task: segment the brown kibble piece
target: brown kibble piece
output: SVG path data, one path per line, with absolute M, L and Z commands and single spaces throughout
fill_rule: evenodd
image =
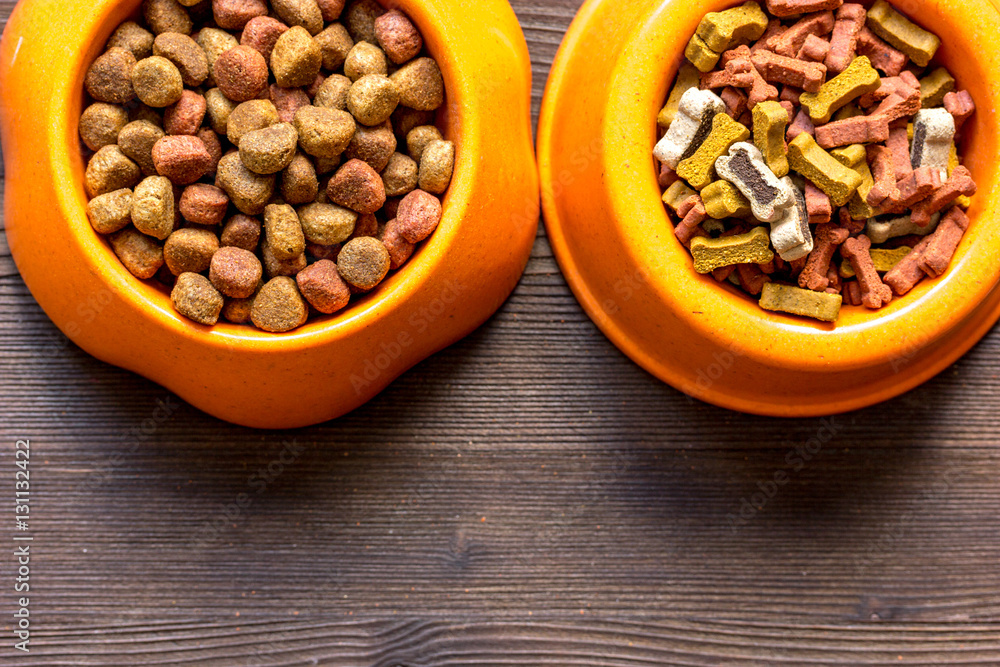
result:
M 178 185 L 188 185 L 197 181 L 209 172 L 213 162 L 212 157 L 205 145 L 198 137 L 186 135 L 168 135 L 157 141 L 152 150 L 152 158 L 158 174 L 165 176 Z
M 89 69 L 85 78 L 85 87 L 89 95 L 96 101 L 114 104 L 125 104 L 134 98 L 135 94 L 132 78 L 132 73 L 136 63 L 136 59 L 131 52 L 121 48 L 113 47 L 96 59 Z
M 294 26 L 282 34 L 276 42 L 270 58 L 271 69 L 279 86 L 286 88 L 291 88 L 307 86 L 313 83 L 322 68 L 322 53 L 319 46 L 306 29 L 300 26 Z
M 225 299 L 225 304 L 222 311 L 222 317 L 229 322 L 235 324 L 246 324 L 251 321 L 251 317 L 253 301 L 253 297 L 243 299 Z
M 397 218 L 393 218 L 385 226 L 382 233 L 381 240 L 386 249 L 389 254 L 390 260 L 390 268 L 393 270 L 397 269 L 407 262 L 414 252 L 416 246 L 405 239 L 402 234 Z
M 205 27 L 198 31 L 194 38 L 196 42 L 205 52 L 208 63 L 210 75 L 206 83 L 212 86 L 216 85 L 212 72 L 219 57 L 231 49 L 239 46 L 239 41 L 231 34 L 223 30 Z
M 352 85 L 351 80 L 345 76 L 338 74 L 333 74 L 325 80 L 318 90 L 313 102 L 314 106 L 342 110 L 346 110 L 347 104 L 348 94 Z
M 254 299 L 251 317 L 253 324 L 264 331 L 279 333 L 290 331 L 303 325 L 308 320 L 308 307 L 298 290 L 296 283 L 292 278 L 279 276 L 273 278 L 263 286 Z
M 238 153 L 230 153 L 222 158 L 219 163 L 217 173 L 216 185 L 222 188 L 229 196 L 234 205 L 243 213 L 250 216 L 262 214 L 274 193 L 276 179 L 274 175 L 260 175 L 253 172 L 244 165 Z
M 432 194 L 418 189 L 409 194 L 400 202 L 396 217 L 400 234 L 408 241 L 412 243 L 418 243 L 424 240 L 432 234 L 440 223 L 442 215 L 442 208 L 440 200 Z
M 257 130 L 267 128 L 280 122 L 280 117 L 276 108 L 270 100 L 250 100 L 237 106 L 228 117 L 227 124 L 227 136 L 231 143 L 238 147 L 244 135 Z
M 380 48 L 371 43 L 365 41 L 355 42 L 354 47 L 350 50 L 344 63 L 344 73 L 351 81 L 356 81 L 364 76 L 372 74 L 386 75 L 388 70 L 386 56 Z
M 278 112 L 280 121 L 286 123 L 292 123 L 295 115 L 299 109 L 310 105 L 311 101 L 308 94 L 302 88 L 283 88 L 273 83 L 270 87 L 270 98 Z
M 216 133 L 210 128 L 203 127 L 196 133 L 197 138 L 201 139 L 212 158 L 212 164 L 209 173 L 214 173 L 217 169 L 218 163 L 221 159 L 223 154 L 221 143 Z
M 293 277 L 308 266 L 308 260 L 305 253 L 288 260 L 280 260 L 274 256 L 270 245 L 265 242 L 261 246 L 261 255 L 263 262 L 265 274 L 269 278 L 281 276 L 289 276 Z
M 203 96 L 191 90 L 185 90 L 178 102 L 166 108 L 164 114 L 164 130 L 171 135 L 196 135 L 201 126 L 207 111 L 207 102 Z
M 85 189 L 90 198 L 124 188 L 131 188 L 139 182 L 141 175 L 139 167 L 126 156 L 117 145 L 110 145 L 102 148 L 94 154 L 88 163 L 85 175 Z
M 175 103 L 180 99 L 184 91 L 184 85 L 182 77 L 177 67 L 169 60 L 160 56 L 152 56 L 136 63 L 132 70 L 132 84 L 136 94 L 142 102 L 148 106 L 156 108 L 163 108 Z
M 268 12 L 268 6 L 266 0 L 211 0 L 214 19 L 219 27 L 228 30 L 243 30 L 252 19 L 266 16 Z
M 353 234 L 359 215 L 352 210 L 333 204 L 314 203 L 299 209 L 298 214 L 304 236 L 309 243 L 327 246 L 338 244 L 347 240 Z
M 332 314 L 342 309 L 348 305 L 351 294 L 350 289 L 340 276 L 336 263 L 327 259 L 322 259 L 296 275 L 296 279 L 300 292 L 314 309 L 324 314 Z
M 223 247 L 237 247 L 252 252 L 256 250 L 258 246 L 262 227 L 261 222 L 256 218 L 241 214 L 237 214 L 230 219 L 223 228 L 220 240 Z
M 307 204 L 316 201 L 319 190 L 319 184 L 316 170 L 311 160 L 303 152 L 297 152 L 281 175 L 281 190 L 282 196 L 287 203 L 294 205 Z
M 261 53 L 249 46 L 236 46 L 221 54 L 215 62 L 213 69 L 213 76 L 220 90 L 230 99 L 237 102 L 243 102 L 257 98 L 267 89 L 269 72 L 267 63 Z
M 164 131 L 149 121 L 138 120 L 130 123 L 123 128 L 118 137 L 118 144 L 122 152 L 139 166 L 144 176 L 157 175 L 156 168 L 152 158 L 152 150 L 157 141 L 165 136 Z
M 354 46 L 354 42 L 343 25 L 339 23 L 334 23 L 315 36 L 315 40 L 321 49 L 323 68 L 329 71 L 335 71 L 341 68 L 345 62 L 348 55 Z
M 390 269 L 391 262 L 388 251 L 380 241 L 371 237 L 361 237 L 349 241 L 341 251 L 337 261 L 338 272 L 347 283 L 363 291 L 371 290 L 379 284 L 385 277 Z
M 259 174 L 274 174 L 286 168 L 295 155 L 298 141 L 298 134 L 293 125 L 289 123 L 281 123 L 262 129 L 253 131 L 246 134 L 240 139 L 239 152 L 242 162 L 252 171 Z
M 272 5 L 277 15 L 288 25 L 294 27 L 302 27 L 311 35 L 317 35 L 323 28 L 323 16 L 316 0 L 272 0 Z
M 433 125 L 422 125 L 412 129 L 406 136 L 407 149 L 411 158 L 419 163 L 425 148 L 433 141 L 443 139 L 441 132 Z
M 419 187 L 428 192 L 439 195 L 444 193 L 450 184 L 454 168 L 455 154 L 455 146 L 451 141 L 436 140 L 429 143 L 424 150 L 419 163 Z
M 260 52 L 266 62 L 270 62 L 271 55 L 278 38 L 288 30 L 288 26 L 276 19 L 266 16 L 260 16 L 250 20 L 242 32 L 240 44 L 244 46 L 248 46 Z
M 361 124 L 368 126 L 380 125 L 388 120 L 399 102 L 399 96 L 394 84 L 386 76 L 373 74 L 363 76 L 354 82 L 349 91 L 347 103 L 348 109 Z
M 352 240 L 356 238 L 365 237 L 378 237 L 379 225 L 378 220 L 374 214 L 361 214 L 356 222 L 354 231 L 348 240 Z
M 378 18 L 374 24 L 374 32 L 379 43 L 391 61 L 398 65 L 405 63 L 419 54 L 423 46 L 423 40 L 418 30 L 409 19 L 401 12 L 397 10 L 390 10 Z
M 414 160 L 400 153 L 393 153 L 381 174 L 384 184 L 387 197 L 397 197 L 406 195 L 414 190 L 418 183 L 418 165 Z
M 261 262 L 252 252 L 236 247 L 224 247 L 215 252 L 211 259 L 209 277 L 212 284 L 219 292 L 228 297 L 238 299 L 246 299 L 253 295 L 263 275 L 263 268 Z
M 345 5 L 345 0 L 317 0 L 317 4 L 320 8 L 323 19 L 327 22 L 335 21 L 340 17 Z
M 171 293 L 171 300 L 178 313 L 202 325 L 212 326 L 217 323 L 224 304 L 224 299 L 205 276 L 195 273 L 188 272 L 180 275 Z
M 410 109 L 404 106 L 400 105 L 393 114 L 391 118 L 391 123 L 398 136 L 405 140 L 411 130 L 421 126 L 432 125 L 435 121 L 436 114 L 432 111 L 425 111 Z
M 88 219 L 96 232 L 103 234 L 111 234 L 124 228 L 131 223 L 131 209 L 133 193 L 130 189 L 121 189 L 112 192 L 103 194 L 91 199 L 87 206 Z
M 156 37 L 153 47 L 153 54 L 170 60 L 177 68 L 185 85 L 194 87 L 199 86 L 207 79 L 209 72 L 207 58 L 203 49 L 189 36 L 176 33 L 164 33 Z
M 120 25 L 111 36 L 107 44 L 107 49 L 120 48 L 131 52 L 136 60 L 140 60 L 151 55 L 155 36 L 150 32 L 135 22 L 128 21 Z
M 212 88 L 205 93 L 207 112 L 210 127 L 216 132 L 221 135 L 226 135 L 228 128 L 228 121 L 233 111 L 237 108 L 237 104 L 225 96 L 219 88 Z
M 131 227 L 126 227 L 109 238 L 113 250 L 128 271 L 141 280 L 146 280 L 155 276 L 164 263 L 162 246 L 153 239 L 143 234 Z
M 289 205 L 281 205 L 273 204 L 266 207 L 264 213 L 264 222 L 265 242 L 276 259 L 285 261 L 294 259 L 305 252 L 305 239 L 302 227 L 295 209 Z
M 123 107 L 99 102 L 88 106 L 81 115 L 79 126 L 79 133 L 86 146 L 95 152 L 105 146 L 116 144 L 121 130 L 128 124 L 128 113 Z
M 173 187 L 169 179 L 161 176 L 151 176 L 146 178 L 135 187 L 132 203 L 131 214 L 133 225 L 142 233 L 160 240 L 168 238 L 174 230 L 176 220 Z
M 424 57 L 416 59 L 405 65 L 388 78 L 395 84 L 400 97 L 400 103 L 408 107 L 419 110 L 435 110 L 443 104 L 444 98 L 444 84 L 441 72 L 437 64 L 433 59 Z
M 356 41 L 366 41 L 372 44 L 378 44 L 375 28 L 375 22 L 385 11 L 375 0 L 356 0 L 348 5 L 343 14 L 343 20 L 352 38 Z
M 294 124 L 299 136 L 299 144 L 305 152 L 315 157 L 336 158 L 346 150 L 355 132 L 356 124 L 350 113 L 340 110 L 310 106 L 301 108 L 295 115 Z
M 346 159 L 359 159 L 367 163 L 377 172 L 381 172 L 385 169 L 397 146 L 396 138 L 389 123 L 385 121 L 382 125 L 375 127 L 358 126 L 356 131 L 345 153 Z
M 187 11 L 175 0 L 144 0 L 142 10 L 146 23 L 156 35 L 169 32 L 173 32 L 188 35 L 192 33 L 193 23 Z
M 384 205 L 386 197 L 383 183 L 380 176 L 366 163 L 360 160 L 352 159 L 343 165 L 337 172 L 330 182 L 327 191 L 330 201 L 360 213 L 375 213 Z
M 201 273 L 209 268 L 212 258 L 219 248 L 219 239 L 213 232 L 207 230 L 191 228 L 185 228 L 174 231 L 167 239 L 164 246 L 164 259 L 167 267 L 176 277 L 186 272 Z
M 178 204 L 180 212 L 184 219 L 195 224 L 211 226 L 222 224 L 228 209 L 229 199 L 223 190 L 214 186 L 205 184 L 193 184 L 184 189 Z

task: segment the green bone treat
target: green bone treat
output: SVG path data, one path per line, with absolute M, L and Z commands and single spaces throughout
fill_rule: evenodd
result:
M 766 101 L 756 105 L 752 111 L 754 144 L 762 153 L 766 164 L 779 179 L 788 174 L 789 168 L 785 139 L 787 127 L 790 121 L 788 113 L 782 105 L 775 101 Z
M 712 183 L 704 188 L 701 192 L 702 201 L 707 214 L 714 219 L 723 219 L 733 217 L 744 218 L 752 214 L 750 203 L 734 185 L 723 179 Z
M 712 12 L 705 15 L 698 27 L 696 33 L 713 52 L 722 53 L 739 44 L 757 40 L 764 32 L 768 25 L 768 18 L 757 2 L 747 2 L 743 5 L 719 12 Z
M 912 248 L 905 246 L 900 246 L 899 248 L 891 249 L 874 248 L 869 251 L 876 271 L 880 273 L 886 273 L 892 269 L 904 258 L 909 254 Z M 841 262 L 839 269 L 839 273 L 841 277 L 847 279 L 855 277 L 855 272 L 850 262 L 846 259 Z
M 685 61 L 681 64 L 674 84 L 665 105 L 658 115 L 657 120 L 658 125 L 665 128 L 670 126 L 677 114 L 680 99 L 686 91 L 699 86 L 700 82 L 700 72 L 689 62 Z
M 956 84 L 955 80 L 947 69 L 942 67 L 933 71 L 927 76 L 920 80 L 921 102 L 921 108 L 926 109 L 941 106 L 944 100 L 944 96 L 955 89 Z
M 920 67 L 926 67 L 935 54 L 940 45 L 940 39 L 934 34 L 924 30 L 901 15 L 884 0 L 877 0 L 868 12 L 867 23 L 870 30 L 894 47 L 908 56 Z
M 765 227 L 757 227 L 744 234 L 713 239 L 698 237 L 691 240 L 690 250 L 694 260 L 694 267 L 697 273 L 705 274 L 722 267 L 738 264 L 764 264 L 773 260 L 774 254 L 770 247 L 769 234 Z
M 696 34 L 692 36 L 685 50 L 685 56 L 699 71 L 705 73 L 711 71 L 719 61 L 721 54 L 714 51 L 708 47 L 704 40 Z
M 835 322 L 838 318 L 842 302 L 841 295 L 802 289 L 797 287 L 775 283 L 765 283 L 762 292 L 759 303 L 760 307 L 766 310 L 781 312 L 803 316 L 827 322 Z
M 818 145 L 810 134 L 802 133 L 789 143 L 788 157 L 791 168 L 809 180 L 830 197 L 832 205 L 838 207 L 846 205 L 854 194 L 862 184 L 863 179 L 857 172 L 843 165 Z
M 855 58 L 845 70 L 825 83 L 817 93 L 803 93 L 800 97 L 800 103 L 815 124 L 824 124 L 830 121 L 834 113 L 862 95 L 876 91 L 881 85 L 881 78 L 866 56 L 860 56 Z
M 714 117 L 712 131 L 694 154 L 679 164 L 676 171 L 678 176 L 687 181 L 689 185 L 699 191 L 706 187 L 713 181 L 714 167 L 716 160 L 727 152 L 732 145 L 739 141 L 744 141 L 750 137 L 750 132 L 747 128 L 723 112 Z

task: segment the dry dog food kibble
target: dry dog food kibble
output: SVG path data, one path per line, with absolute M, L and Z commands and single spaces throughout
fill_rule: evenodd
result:
M 414 22 L 399 9 L 387 10 L 373 0 L 143 0 L 140 19 L 121 24 L 87 70 L 83 83 L 87 98 L 80 118 L 79 135 L 86 165 L 83 187 L 88 197 L 87 217 L 95 232 L 105 236 L 122 265 L 138 279 L 160 282 L 180 315 L 208 327 L 222 320 L 280 334 L 301 326 L 313 315 L 330 315 L 346 309 L 354 296 L 374 291 L 390 273 L 403 267 L 443 221 L 442 199 L 451 184 L 457 149 L 436 126 L 437 112 L 445 104 L 445 80 Z M 972 114 L 972 103 L 943 71 L 913 84 L 918 96 L 943 102 L 956 129 Z M 711 27 L 710 42 L 717 48 L 754 38 L 764 14 L 750 2 L 739 12 L 726 13 Z M 921 132 L 927 148 L 917 152 L 928 166 L 941 162 L 941 118 L 930 117 Z M 742 194 L 718 188 L 712 211 L 740 211 Z M 935 245 L 926 265 L 937 267 L 956 235 L 950 232 Z M 727 91 L 713 108 L 721 112 L 734 97 Z M 959 171 L 950 191 L 967 192 Z M 768 130 L 771 142 L 784 131 L 779 123 Z M 712 130 L 713 114 L 691 155 Z M 724 151 L 730 144 L 721 136 L 712 139 Z M 698 83 L 696 71 L 685 91 Z
M 836 323 L 842 303 L 877 310 L 909 292 L 922 280 L 936 278 L 946 272 L 970 223 L 966 212 L 977 189 L 971 173 L 961 162 L 962 127 L 975 112 L 975 100 L 935 58 L 941 40 L 883 0 L 869 7 L 841 0 L 765 0 L 707 14 L 691 37 L 664 108 L 658 114 L 659 139 L 653 151 L 664 202 L 675 225 L 673 234 L 691 252 L 695 271 L 721 282 L 731 282 L 759 300 L 760 308 Z M 438 192 L 437 168 L 450 175 L 454 148 L 434 136 L 436 128 L 409 129 L 404 147 L 418 167 L 417 188 L 408 193 L 380 234 L 393 262 L 405 255 L 406 243 L 418 239 L 434 215 L 424 197 Z M 418 97 L 433 95 L 433 74 L 416 59 L 390 75 L 404 105 L 420 110 Z M 391 198 L 408 183 L 408 166 L 396 153 L 383 174 Z M 389 13 L 375 21 L 386 28 L 396 25 Z

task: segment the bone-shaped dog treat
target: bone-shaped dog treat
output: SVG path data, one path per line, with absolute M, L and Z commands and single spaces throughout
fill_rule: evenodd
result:
M 844 302 L 852 306 L 858 306 L 862 305 L 861 289 L 859 284 L 856 280 L 844 282 L 842 289 L 842 295 Z
M 818 92 L 826 79 L 826 66 L 820 63 L 805 61 L 790 57 L 783 56 L 766 50 L 760 50 L 752 54 L 752 64 L 766 81 L 770 83 L 779 83 L 799 88 L 812 93 Z
M 838 215 L 840 226 L 848 230 L 851 235 L 859 234 L 864 230 L 868 220 L 859 220 L 852 217 L 848 208 L 847 207 L 838 208 Z
M 860 144 L 882 142 L 888 139 L 890 131 L 888 120 L 883 116 L 868 116 L 860 115 L 854 117 L 829 123 L 816 128 L 815 135 L 816 141 L 822 148 L 829 149 L 852 144 Z
M 935 54 L 940 45 L 940 39 L 935 35 L 921 28 L 907 19 L 896 11 L 884 0 L 877 0 L 869 10 L 867 25 L 874 33 L 908 56 L 920 67 L 926 67 Z
M 947 213 L 932 236 L 919 261 L 920 268 L 930 277 L 938 277 L 943 274 L 949 265 L 969 224 L 969 218 L 957 205 Z
M 868 204 L 874 207 L 880 207 L 888 200 L 899 200 L 899 194 L 891 150 L 882 145 L 871 145 L 866 148 L 874 180 L 874 184 L 868 193 L 866 200 Z
M 884 243 L 891 238 L 914 235 L 926 236 L 935 230 L 940 219 L 940 215 L 933 216 L 929 224 L 923 227 L 914 224 L 909 215 L 884 220 L 873 218 L 868 220 L 865 229 L 865 233 L 873 243 L 878 244 Z
M 911 87 L 899 86 L 896 91 L 888 95 L 870 115 L 885 117 L 890 124 L 900 119 L 909 117 L 917 113 L 921 109 L 919 87 Z
M 834 112 L 861 96 L 878 89 L 881 84 L 878 73 L 871 65 L 867 57 L 859 56 L 854 59 L 848 67 L 835 77 L 824 83 L 817 93 L 803 93 L 799 100 L 814 122 L 823 123 L 829 122 Z
M 944 96 L 954 90 L 956 83 L 954 78 L 947 69 L 941 67 L 936 69 L 928 75 L 919 81 L 921 97 L 921 105 L 923 109 L 928 109 L 936 107 L 943 103 Z
M 913 169 L 910 151 L 910 145 L 908 135 L 906 128 L 891 128 L 889 138 L 886 142 L 886 146 L 892 154 L 893 168 L 897 180 L 903 178 Z
M 891 270 L 910 253 L 911 248 L 907 246 L 901 246 L 892 249 L 880 248 L 871 248 L 870 254 L 874 268 L 879 273 L 885 273 Z M 839 275 L 843 278 L 847 279 L 854 278 L 856 274 L 854 269 L 850 262 L 845 259 L 841 263 L 839 270 Z
M 943 178 L 947 176 L 948 160 L 955 133 L 954 117 L 944 108 L 922 110 L 915 115 L 913 126 L 913 139 L 911 147 L 911 164 L 914 170 L 920 167 L 929 167 L 941 170 Z
M 819 38 L 830 33 L 834 26 L 835 20 L 833 11 L 825 11 L 805 16 L 786 30 L 779 32 L 765 41 L 763 47 L 780 55 L 794 57 L 802 47 L 809 36 L 813 36 Z
M 730 86 L 750 89 L 756 80 L 756 76 L 752 71 L 752 64 L 744 59 L 731 59 L 724 65 L 723 69 L 702 74 L 700 85 L 702 89 L 715 89 Z
M 921 167 L 912 171 L 905 177 L 897 182 L 898 196 L 892 203 L 892 208 L 887 208 L 887 212 L 902 212 L 911 207 L 917 202 L 926 198 L 934 191 L 941 187 L 942 183 L 940 170 L 928 167 Z
M 803 193 L 794 183 L 791 178 L 787 176 L 781 179 L 782 185 L 788 190 L 792 192 L 794 204 L 785 211 L 782 217 L 771 225 L 771 242 L 774 249 L 782 260 L 793 262 L 804 258 L 814 249 L 814 241 L 809 223 L 805 199 Z
M 830 222 L 832 218 L 832 206 L 829 197 L 821 190 L 810 181 L 806 181 L 804 189 L 804 194 L 806 201 L 809 224 L 822 224 Z
M 718 96 L 710 91 L 693 88 L 685 92 L 680 101 L 676 115 L 667 132 L 654 148 L 654 156 L 663 163 L 676 170 L 680 162 L 694 154 L 712 130 L 714 118 L 726 110 L 725 102 Z
M 787 175 L 789 168 L 786 152 L 785 135 L 790 119 L 786 109 L 778 102 L 768 101 L 759 104 L 753 108 L 753 134 L 754 144 L 763 155 L 764 161 L 774 174 L 779 178 Z
M 777 99 L 778 95 L 777 88 L 767 83 L 753 64 L 752 59 L 753 55 L 748 46 L 742 45 L 723 54 L 723 60 L 727 69 L 731 67 L 740 72 L 746 72 L 749 76 L 750 86 L 739 86 L 748 88 L 748 105 L 751 109 L 758 104 L 764 101 Z
M 843 4 L 843 0 L 767 0 L 766 4 L 768 11 L 775 16 L 779 17 L 783 17 L 812 12 L 837 9 Z
M 727 86 L 719 94 L 725 103 L 727 108 L 727 114 L 734 119 L 738 119 L 747 109 L 747 96 L 740 90 L 731 86 Z
M 808 114 L 804 109 L 800 109 L 796 115 L 785 136 L 789 142 L 793 140 L 801 134 L 805 133 L 811 136 L 814 135 L 815 128 Z
M 911 250 L 909 254 L 897 263 L 884 277 L 884 283 L 889 286 L 897 296 L 902 296 L 908 293 L 920 282 L 924 279 L 927 275 L 920 266 L 921 260 L 932 239 L 928 236 L 922 240 Z
M 705 15 L 697 29 L 696 34 L 703 39 L 707 46 L 717 53 L 721 53 L 740 43 L 756 40 L 764 33 L 768 26 L 768 19 L 758 3 L 754 2 L 747 2 L 743 5 L 719 12 L 711 12 Z
M 828 56 L 830 52 L 831 46 L 830 42 L 810 33 L 806 38 L 799 50 L 795 56 L 798 59 L 813 62 L 822 63 Z
M 786 32 L 786 29 L 779 19 L 774 18 L 770 20 L 766 29 L 759 39 L 750 46 L 751 53 L 761 49 L 768 48 L 767 43 L 772 39 Z
M 957 147 L 953 142 L 949 155 L 949 160 L 947 174 L 949 178 L 953 174 L 955 169 L 961 164 L 957 152 Z M 964 209 L 968 209 L 971 205 L 971 198 L 964 195 L 962 195 L 955 199 L 955 204 L 962 207 Z
M 685 61 L 681 63 L 674 83 L 665 105 L 657 116 L 657 122 L 660 127 L 668 128 L 677 115 L 680 102 L 684 94 L 692 88 L 697 88 L 700 82 L 700 72 L 689 62 Z
M 867 154 L 864 146 L 860 144 L 853 144 L 848 146 L 831 151 L 830 155 L 843 165 L 854 170 L 862 179 L 857 191 L 848 202 L 848 210 L 852 219 L 859 220 L 866 219 L 875 215 L 875 211 L 867 204 L 866 197 L 875 183 L 867 162 Z
M 770 262 L 775 255 L 770 248 L 769 235 L 764 227 L 757 227 L 746 233 L 714 239 L 700 237 L 692 240 L 690 248 L 696 272 L 704 274 L 722 267 L 741 264 L 760 264 Z
M 944 108 L 953 116 L 957 133 L 968 119 L 975 111 L 975 104 L 971 95 L 968 91 L 964 90 L 956 92 L 950 92 L 944 96 L 943 100 Z
M 892 299 L 892 290 L 884 284 L 876 271 L 870 254 L 871 242 L 864 234 L 855 238 L 850 238 L 840 246 L 841 256 L 847 259 L 851 264 L 857 276 L 862 292 L 862 302 L 867 308 L 878 309 L 889 303 Z
M 691 189 L 687 184 L 680 180 L 673 182 L 665 192 L 662 198 L 664 203 L 676 213 L 680 216 L 680 208 L 688 199 L 698 194 L 695 190 Z
M 712 50 L 705 42 L 702 38 L 695 34 L 691 38 L 685 50 L 685 57 L 701 72 L 708 72 L 712 70 L 719 61 L 721 54 Z
M 778 101 L 781 103 L 788 103 L 787 109 L 791 118 L 794 113 L 794 107 L 798 105 L 800 97 L 803 91 L 801 89 L 786 85 L 782 87 Z
M 836 13 L 836 20 L 830 43 L 830 49 L 824 63 L 831 73 L 838 74 L 848 67 L 855 56 L 858 38 L 867 16 L 865 8 L 861 5 L 852 3 L 841 6 Z
M 832 258 L 838 247 L 849 238 L 848 230 L 835 224 L 818 224 L 814 237 L 814 249 L 809 255 L 805 266 L 798 278 L 798 284 L 801 288 L 816 291 L 825 291 L 829 286 L 830 282 L 828 274 Z
M 760 307 L 767 310 L 803 316 L 827 322 L 835 322 L 839 316 L 842 300 L 842 295 L 806 290 L 792 286 L 770 282 L 763 285 L 761 298 L 759 302 Z
M 679 176 L 684 179 L 697 190 L 701 190 L 712 182 L 716 160 L 728 151 L 733 144 L 748 139 L 751 131 L 722 112 L 714 117 L 711 131 L 694 154 L 679 163 L 676 170 Z
M 746 292 L 752 295 L 760 294 L 764 284 L 770 282 L 770 278 L 761 269 L 759 265 L 751 264 L 738 264 L 736 268 L 741 285 Z
M 707 214 L 714 219 L 724 219 L 734 217 L 746 217 L 752 214 L 750 203 L 733 184 L 725 180 L 720 180 L 712 183 L 704 188 L 701 192 L 701 197 Z
M 862 177 L 854 170 L 846 167 L 821 148 L 809 134 L 801 133 L 789 143 L 788 157 L 791 168 L 811 181 L 830 197 L 832 204 L 837 207 L 845 206 L 862 184 Z
M 783 216 L 785 210 L 794 204 L 794 196 L 779 180 L 764 161 L 761 151 L 752 144 L 745 142 L 734 143 L 729 149 L 728 155 L 721 156 L 716 160 L 715 169 L 720 177 L 732 183 L 749 201 L 754 217 L 764 222 L 775 222 Z
M 928 224 L 932 215 L 942 211 L 955 201 L 960 195 L 971 196 L 976 193 L 977 187 L 968 169 L 963 166 L 959 166 L 952 173 L 947 182 L 934 192 L 926 199 L 915 204 L 911 214 L 912 223 L 923 226 Z
M 700 198 L 695 196 L 688 199 L 681 207 L 678 211 L 678 215 L 683 216 L 682 220 L 675 226 L 675 235 L 682 244 L 688 244 L 692 238 L 696 235 L 696 231 L 701 223 L 705 220 L 707 216 L 705 208 Z
M 828 270 L 827 277 L 829 281 L 828 287 L 822 291 L 832 294 L 841 294 L 843 286 L 843 282 L 835 266 L 831 265 Z
M 867 27 L 862 27 L 858 37 L 857 50 L 857 55 L 863 55 L 869 58 L 873 66 L 890 76 L 898 76 L 910 59 L 905 54 L 889 45 L 881 39 Z

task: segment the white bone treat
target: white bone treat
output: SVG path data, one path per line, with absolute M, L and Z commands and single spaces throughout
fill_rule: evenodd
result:
M 954 117 L 947 110 L 940 108 L 920 110 L 915 116 L 913 123 L 913 138 L 911 146 L 911 163 L 913 168 L 929 167 L 941 170 L 942 181 L 946 181 L 949 157 L 956 131 Z
M 805 198 L 803 191 L 795 185 L 791 178 L 786 176 L 779 182 L 792 193 L 793 205 L 786 209 L 782 218 L 771 225 L 771 242 L 775 250 L 783 260 L 790 262 L 807 256 L 814 248 L 814 239 L 808 221 L 808 215 Z
M 726 106 L 723 100 L 712 91 L 692 88 L 684 93 L 679 103 L 677 114 L 667 132 L 654 149 L 654 156 L 672 169 L 676 168 L 681 161 L 693 155 L 711 132 L 714 116 L 725 111 Z
M 765 163 L 761 151 L 754 145 L 748 142 L 736 142 L 729 150 L 729 154 L 719 157 L 716 161 L 715 167 L 719 177 L 729 181 L 749 200 L 754 217 L 761 221 L 771 223 L 778 221 L 785 215 L 786 210 L 794 206 L 795 202 L 793 187 L 786 186 Z
M 902 236 L 913 235 L 925 236 L 935 231 L 941 218 L 941 214 L 934 214 L 927 226 L 921 227 L 912 222 L 910 216 L 903 216 L 881 221 L 877 218 L 870 218 L 867 223 L 865 233 L 874 244 L 885 243 L 888 239 Z

